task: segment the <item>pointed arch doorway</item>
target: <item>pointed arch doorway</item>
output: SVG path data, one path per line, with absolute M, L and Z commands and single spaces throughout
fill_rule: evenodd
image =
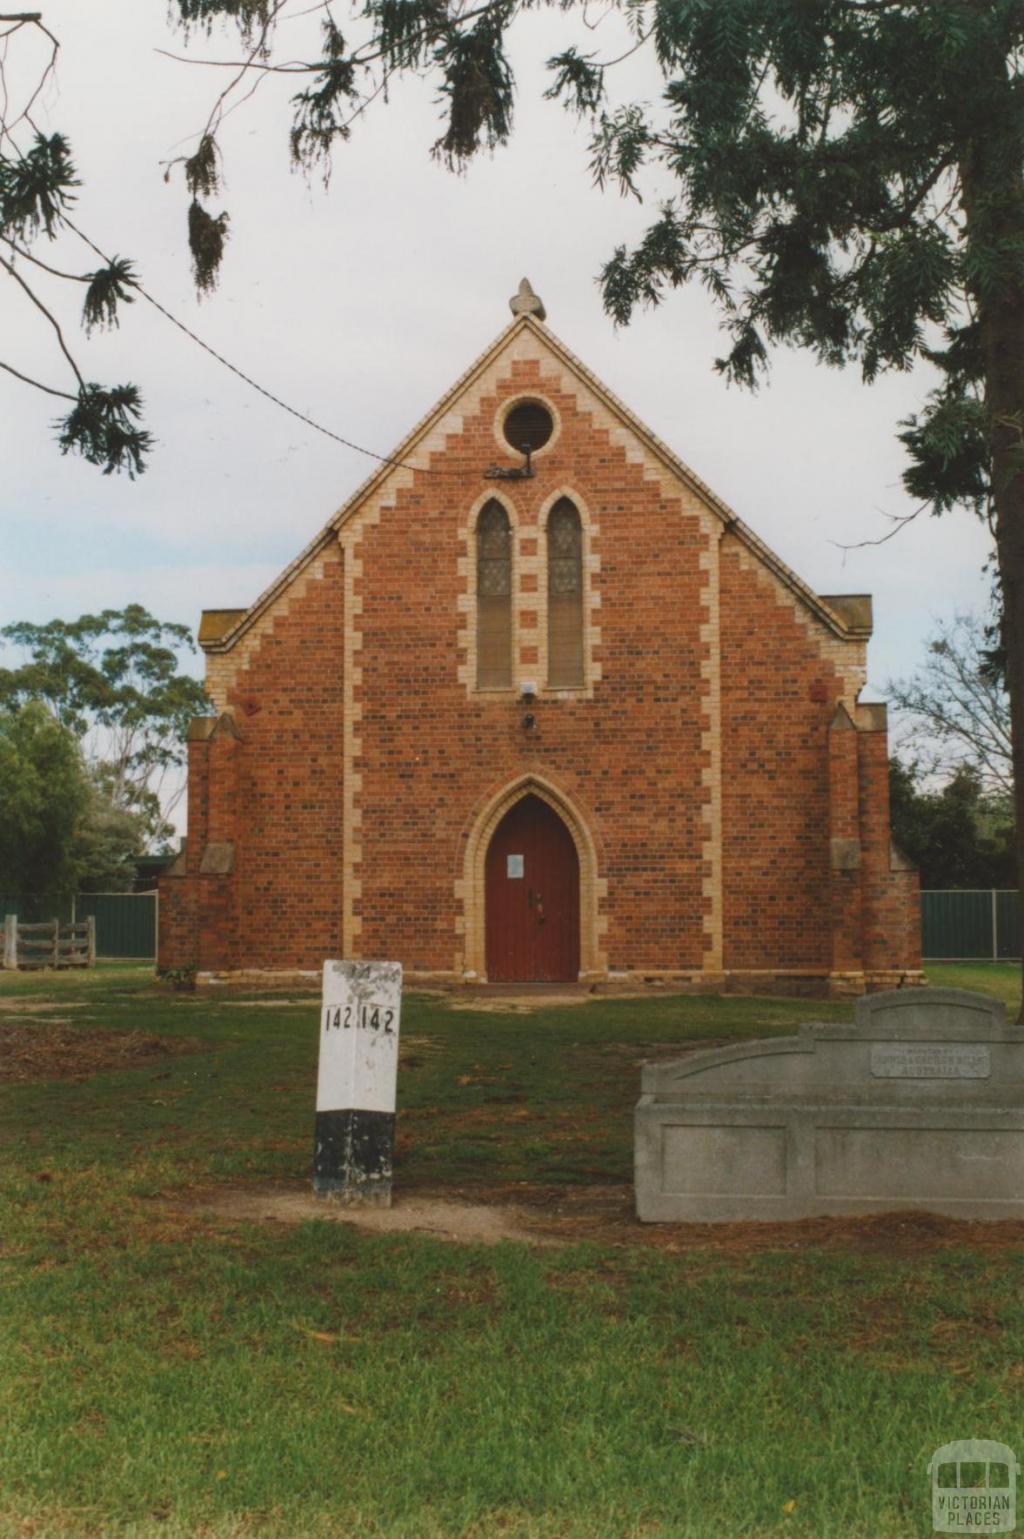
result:
M 580 869 L 575 840 L 551 804 L 532 794 L 526 794 L 507 811 L 495 829 L 487 850 L 485 865 L 485 920 L 487 977 L 490 982 L 577 982 L 580 969 Z

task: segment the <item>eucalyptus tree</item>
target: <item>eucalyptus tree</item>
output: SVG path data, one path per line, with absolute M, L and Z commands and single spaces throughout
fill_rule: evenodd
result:
M 976 615 L 965 611 L 939 623 L 928 641 L 924 660 L 909 677 L 889 681 L 885 690 L 890 701 L 898 707 L 904 720 L 904 740 L 899 744 L 901 756 L 916 761 L 919 766 L 948 775 L 961 769 L 973 777 L 982 793 L 1010 804 L 1013 786 L 1009 711 L 1004 682 L 1001 654 L 993 648 L 992 628 Z
M 43 705 L 78 742 L 90 768 L 95 791 L 116 810 L 134 815 L 147 840 L 160 842 L 170 832 L 167 819 L 182 795 L 186 732 L 191 719 L 211 709 L 202 683 L 181 669 L 181 654 L 194 648 L 188 627 L 155 619 L 142 605 L 130 604 L 120 611 L 108 609 L 69 621 L 57 619 L 44 623 L 14 622 L 0 628 L 0 707 L 16 712 L 32 704 Z
M 32 702 L 17 711 L 0 705 L 0 889 L 7 898 L 27 899 L 45 909 L 48 903 L 63 902 L 75 893 L 80 874 L 77 845 L 79 830 L 86 816 L 90 798 L 88 775 L 74 735 L 39 702 Z

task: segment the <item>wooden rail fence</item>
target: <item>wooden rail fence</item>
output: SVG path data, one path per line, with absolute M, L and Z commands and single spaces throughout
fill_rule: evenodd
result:
M 4 916 L 3 943 L 3 969 L 8 970 L 42 968 L 93 967 L 96 960 L 96 927 L 93 915 L 78 923 L 62 923 L 59 919 L 38 923 L 19 923 L 15 913 Z

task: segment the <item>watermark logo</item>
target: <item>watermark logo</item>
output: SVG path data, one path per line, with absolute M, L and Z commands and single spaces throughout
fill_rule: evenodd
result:
M 1012 1449 L 996 1441 L 981 1439 L 963 1439 L 944 1445 L 935 1451 L 928 1465 L 931 1481 L 933 1529 L 940 1533 L 975 1534 L 1011 1532 L 1016 1521 L 1016 1486 L 1020 1465 Z

